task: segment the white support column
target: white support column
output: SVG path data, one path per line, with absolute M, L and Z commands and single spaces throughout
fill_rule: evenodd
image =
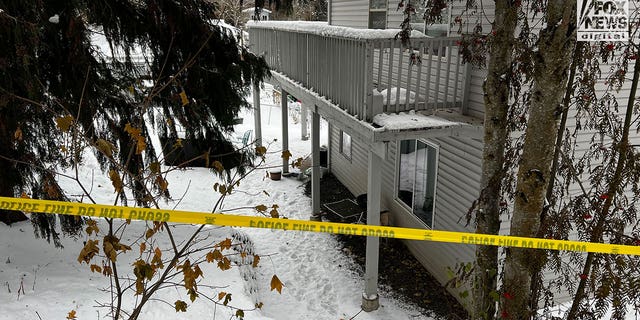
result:
M 262 146 L 261 120 L 261 116 L 260 109 L 261 111 L 260 102 L 260 90 L 259 83 L 254 83 L 253 88 L 253 100 L 254 110 L 255 142 L 255 146 Z
M 379 242 L 379 237 L 367 237 L 366 244 L 365 279 L 365 287 L 362 299 L 362 309 L 367 312 L 373 311 L 379 309 L 379 297 L 377 292 L 378 280 Z M 367 197 L 367 224 L 376 226 L 380 225 L 380 203 L 381 183 L 382 159 L 378 153 L 376 146 L 370 146 L 368 157 L 368 174 Z
M 281 120 L 282 132 L 282 150 L 289 150 L 288 141 L 288 94 L 283 88 L 281 91 L 281 116 L 282 122 Z M 289 170 L 288 158 L 283 158 L 282 169 L 282 174 L 288 174 Z
M 311 183 L 312 195 L 312 215 L 311 220 L 321 221 L 320 198 L 320 116 L 314 106 L 314 111 L 312 117 L 312 179 Z
M 327 167 L 330 173 L 332 170 L 332 148 L 334 147 L 332 141 L 332 136 L 334 128 L 334 125 L 329 122 L 328 123 L 328 127 L 327 146 Z
M 302 102 L 301 107 L 301 139 L 304 141 L 308 140 L 309 138 L 307 127 L 308 125 L 308 106 L 306 102 Z

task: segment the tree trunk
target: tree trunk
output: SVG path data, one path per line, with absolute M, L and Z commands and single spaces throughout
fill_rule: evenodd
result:
M 545 195 L 548 184 L 557 135 L 558 117 L 562 112 L 561 102 L 567 83 L 568 71 L 575 46 L 576 3 L 571 1 L 549 0 L 546 14 L 547 26 L 540 33 L 533 74 L 533 85 L 530 103 L 530 113 L 526 131 L 522 157 L 518 170 L 514 210 L 511 222 L 511 236 L 535 237 L 539 229 L 540 215 L 544 207 Z M 507 250 L 505 265 L 503 293 L 501 298 L 503 318 L 516 319 L 530 319 L 534 314 L 536 309 L 530 307 L 531 289 L 531 279 L 542 262 L 531 259 L 531 249 L 512 248 Z
M 540 227 L 536 236 L 538 238 L 543 238 L 549 229 L 550 219 L 548 219 L 550 211 L 554 206 L 558 197 L 554 193 L 554 189 L 559 162 L 561 148 L 567 123 L 570 103 L 575 89 L 573 85 L 575 78 L 577 66 L 575 62 L 579 55 L 582 42 L 577 42 L 573 56 L 574 63 L 571 64 L 569 79 L 565 91 L 563 100 L 562 113 L 555 143 L 556 147 L 554 152 L 552 164 L 547 185 L 546 197 L 548 204 L 544 207 L 540 217 Z M 531 296 L 530 306 L 533 310 L 537 307 L 542 295 L 543 285 L 542 273 L 544 265 L 542 263 L 535 266 L 538 268 L 533 277 L 531 285 Z M 538 250 L 534 258 L 538 261 L 544 259 L 546 264 L 547 254 L 547 250 Z
M 483 159 L 481 185 L 481 190 L 476 215 L 476 232 L 486 234 L 498 234 L 500 227 L 500 207 L 502 182 L 505 176 L 504 166 L 505 148 L 508 135 L 507 128 L 508 121 L 507 114 L 509 107 L 509 89 L 513 48 L 513 36 L 517 21 L 517 7 L 506 0 L 497 0 L 496 5 L 496 19 L 494 25 L 495 36 L 491 45 L 487 79 L 484 85 L 485 117 Z M 474 274 L 474 309 L 474 319 L 493 319 L 495 315 L 495 297 L 497 292 L 498 256 L 498 248 L 494 246 L 476 246 L 476 266 Z

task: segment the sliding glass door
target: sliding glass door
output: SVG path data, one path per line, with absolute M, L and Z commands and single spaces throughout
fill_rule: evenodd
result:
M 397 199 L 411 209 L 412 213 L 421 220 L 429 227 L 433 227 L 433 216 L 435 205 L 435 200 L 437 175 L 438 147 L 419 140 L 401 140 L 399 144 Z

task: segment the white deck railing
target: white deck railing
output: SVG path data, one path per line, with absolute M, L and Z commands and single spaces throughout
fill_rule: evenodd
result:
M 250 47 L 253 52 L 264 55 L 271 69 L 282 74 L 325 97 L 358 119 L 370 121 L 375 114 L 383 112 L 397 112 L 411 110 L 431 110 L 447 108 L 462 108 L 468 91 L 468 69 L 463 63 L 458 51 L 456 38 L 432 38 L 412 36 L 410 49 L 402 46 L 401 41 L 393 38 L 397 30 L 365 30 L 331 26 L 317 23 L 285 22 L 256 22 L 248 24 Z

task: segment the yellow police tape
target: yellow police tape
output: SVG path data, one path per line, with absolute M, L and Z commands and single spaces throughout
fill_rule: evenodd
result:
M 282 230 L 317 232 L 337 234 L 380 237 L 453 243 L 542 249 L 613 254 L 640 255 L 640 246 L 610 244 L 520 237 L 419 229 L 339 223 L 321 222 L 301 220 L 267 218 L 172 210 L 127 207 L 19 198 L 0 197 L 0 209 L 30 212 L 111 218 L 211 225 L 259 228 Z

